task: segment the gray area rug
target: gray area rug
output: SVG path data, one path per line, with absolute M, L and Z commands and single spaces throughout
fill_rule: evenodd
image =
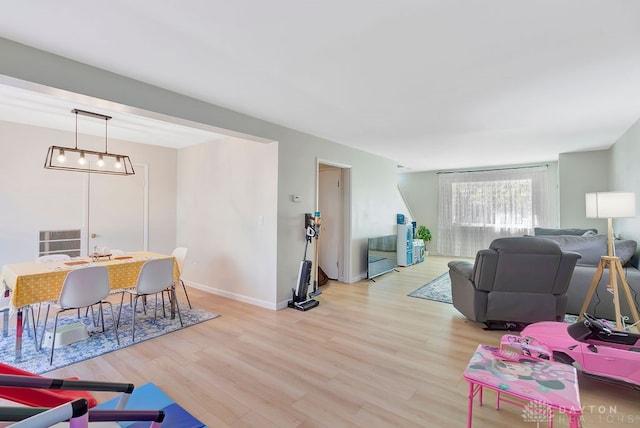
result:
M 447 272 L 408 294 L 408 296 L 451 304 L 452 303 L 451 292 L 451 285 L 449 273 Z M 574 323 L 577 319 L 577 316 L 568 314 L 564 317 L 564 322 Z

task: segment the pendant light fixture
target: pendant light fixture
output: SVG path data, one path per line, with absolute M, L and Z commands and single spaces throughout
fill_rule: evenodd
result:
M 78 109 L 74 109 L 70 112 L 76 114 L 75 147 L 69 147 L 53 146 L 49 147 L 44 166 L 47 169 L 51 169 L 117 175 L 131 175 L 135 174 L 130 158 L 126 155 L 112 153 L 108 153 L 107 127 L 107 122 L 113 117 Z M 102 119 L 105 121 L 105 148 L 104 152 L 81 149 L 78 148 L 78 114 L 95 118 Z

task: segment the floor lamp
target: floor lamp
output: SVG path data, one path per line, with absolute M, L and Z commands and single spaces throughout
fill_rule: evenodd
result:
M 635 324 L 640 322 L 639 315 L 628 284 L 625 278 L 620 258 L 615 256 L 612 221 L 613 218 L 622 218 L 635 217 L 635 194 L 631 192 L 599 192 L 586 194 L 586 218 L 607 218 L 608 224 L 607 255 L 601 257 L 595 274 L 580 312 L 578 319 L 582 319 L 605 269 L 609 268 L 609 278 L 611 290 L 613 294 L 617 330 L 623 329 L 620 307 L 620 301 L 618 281 L 628 303 Z

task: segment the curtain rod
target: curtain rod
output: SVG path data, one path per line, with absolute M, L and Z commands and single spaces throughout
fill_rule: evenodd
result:
M 513 167 L 495 168 L 488 169 L 466 170 L 444 171 L 438 171 L 437 174 L 445 174 L 460 173 L 483 172 L 509 170 L 524 169 L 542 167 L 547 167 L 550 165 L 548 164 L 533 165 L 527 166 Z

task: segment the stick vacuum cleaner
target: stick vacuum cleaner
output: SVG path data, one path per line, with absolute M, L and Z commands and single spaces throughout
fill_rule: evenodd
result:
M 307 298 L 307 292 L 310 284 L 311 276 L 311 272 L 313 267 L 313 263 L 307 259 L 306 261 L 308 246 L 311 241 L 316 235 L 316 230 L 314 221 L 310 214 L 308 214 L 305 221 L 306 224 L 305 229 L 306 240 L 305 241 L 305 247 L 303 259 L 300 264 L 296 286 L 296 288 L 292 289 L 292 300 L 288 302 L 288 307 L 303 311 L 311 309 L 319 305 L 318 301 L 311 298 L 312 293 L 311 292 Z

